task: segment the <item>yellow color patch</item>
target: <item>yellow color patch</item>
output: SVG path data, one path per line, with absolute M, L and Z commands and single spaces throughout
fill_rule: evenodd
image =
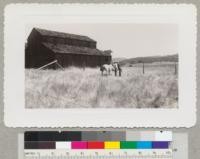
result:
M 105 149 L 120 149 L 120 142 L 112 141 L 108 141 L 104 142 Z

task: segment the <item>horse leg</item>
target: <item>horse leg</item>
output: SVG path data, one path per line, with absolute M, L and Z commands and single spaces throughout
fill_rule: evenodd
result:
M 119 76 L 121 76 L 121 70 L 119 70 Z

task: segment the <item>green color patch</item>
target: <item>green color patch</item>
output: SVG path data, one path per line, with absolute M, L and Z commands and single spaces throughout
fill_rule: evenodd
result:
M 120 144 L 120 149 L 136 149 L 137 147 L 137 142 L 133 141 L 121 141 Z

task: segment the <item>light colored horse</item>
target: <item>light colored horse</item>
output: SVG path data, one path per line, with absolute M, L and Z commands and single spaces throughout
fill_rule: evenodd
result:
M 106 72 L 106 75 L 111 75 L 111 71 L 115 71 L 113 70 L 115 69 L 112 64 L 105 64 L 100 67 L 100 70 L 102 73 L 103 76 L 103 72 Z
M 116 62 L 112 64 L 114 68 L 115 75 L 116 77 L 118 72 L 119 72 L 119 76 L 121 76 L 122 70 L 119 64 L 119 63 Z
M 122 72 L 120 65 L 117 63 L 114 63 L 110 64 L 105 64 L 100 67 L 100 70 L 102 73 L 103 76 L 103 72 L 106 72 L 106 75 L 111 75 L 111 72 L 114 71 L 115 72 L 115 76 L 117 76 L 117 72 L 119 72 L 119 76 L 121 76 L 121 70 Z

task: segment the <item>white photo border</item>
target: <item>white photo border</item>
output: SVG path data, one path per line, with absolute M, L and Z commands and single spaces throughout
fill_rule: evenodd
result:
M 196 37 L 197 33 L 196 8 L 193 4 L 11 4 L 5 7 L 4 14 L 4 79 L 4 121 L 7 127 L 190 127 L 195 125 L 196 121 Z M 179 40 L 178 44 L 179 56 L 179 73 L 178 81 L 179 89 L 178 109 L 135 109 L 123 108 L 114 109 L 110 108 L 90 109 L 29 109 L 25 108 L 25 70 L 24 52 L 25 24 L 30 23 L 52 23 L 52 18 L 54 24 L 66 22 L 69 23 L 174 23 L 179 25 Z

